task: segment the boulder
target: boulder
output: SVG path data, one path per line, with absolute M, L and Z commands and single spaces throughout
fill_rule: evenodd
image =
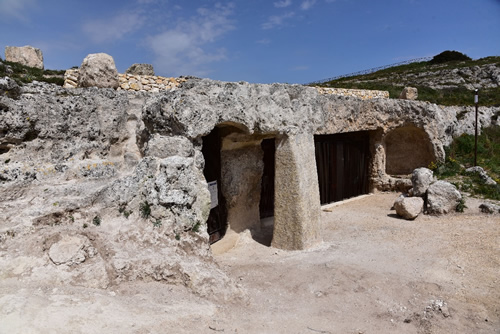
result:
M 482 167 L 478 166 L 474 166 L 467 169 L 466 170 L 467 173 L 472 174 L 477 174 L 486 185 L 495 185 L 497 184 L 486 172 Z
M 128 68 L 125 73 L 127 74 L 138 75 L 146 75 L 153 76 L 155 75 L 153 66 L 150 64 L 134 64 Z
M 411 180 L 413 187 L 413 196 L 424 196 L 429 186 L 433 180 L 433 173 L 430 169 L 422 167 L 423 168 L 418 168 L 413 171 Z
M 453 184 L 445 181 L 437 181 L 429 186 L 427 193 L 427 212 L 431 214 L 445 214 L 456 210 L 456 207 L 462 197 L 460 193 Z
M 490 203 L 484 203 L 479 206 L 481 212 L 490 214 L 499 213 L 500 215 L 500 206 Z
M 412 220 L 416 218 L 422 211 L 424 204 L 424 200 L 420 197 L 407 197 L 403 195 L 399 196 L 394 203 L 394 208 L 397 214 L 407 220 Z
M 6 46 L 5 51 L 5 57 L 6 61 L 18 63 L 27 66 L 42 69 L 44 68 L 43 57 L 42 51 L 40 49 L 29 46 L 18 47 Z
M 104 53 L 98 53 L 96 54 L 89 54 L 83 61 L 79 69 L 79 87 L 115 88 L 113 89 L 119 88 L 119 78 L 113 57 Z
M 402 91 L 399 97 L 399 99 L 416 100 L 418 97 L 418 92 L 417 88 L 411 87 L 405 87 Z

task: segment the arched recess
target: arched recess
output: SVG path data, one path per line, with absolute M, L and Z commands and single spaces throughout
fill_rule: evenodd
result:
M 431 162 L 436 160 L 436 156 L 430 138 L 424 130 L 412 125 L 397 128 L 391 131 L 386 135 L 384 140 L 385 144 L 386 158 L 386 173 L 390 175 L 403 175 L 410 174 L 416 168 L 423 167 L 427 167 Z

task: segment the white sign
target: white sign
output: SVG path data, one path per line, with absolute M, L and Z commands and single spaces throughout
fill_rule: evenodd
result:
M 217 185 L 217 181 L 210 181 L 212 182 L 208 182 L 208 188 L 210 193 L 211 201 L 211 209 L 215 208 L 218 204 L 218 196 Z

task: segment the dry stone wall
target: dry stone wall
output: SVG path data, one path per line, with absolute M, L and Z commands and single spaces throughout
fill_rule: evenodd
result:
M 389 91 L 371 90 L 349 89 L 339 88 L 315 87 L 320 94 L 336 95 L 341 96 L 347 96 L 359 98 L 365 100 L 365 99 L 384 98 L 389 98 Z
M 179 78 L 145 75 L 123 74 L 118 74 L 119 84 L 118 91 L 122 90 L 129 91 L 137 91 L 157 93 L 161 91 L 167 91 L 178 88 L 177 87 L 188 79 L 183 78 Z M 79 87 L 79 69 L 70 69 L 65 72 L 64 78 L 65 80 L 63 88 L 75 88 Z

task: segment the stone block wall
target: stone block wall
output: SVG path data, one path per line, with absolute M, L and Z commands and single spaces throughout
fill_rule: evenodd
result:
M 119 83 L 120 85 L 117 90 L 152 92 L 168 91 L 176 88 L 188 79 L 182 78 L 167 77 L 157 76 L 141 75 L 123 74 L 119 74 Z M 64 76 L 65 82 L 63 87 L 68 88 L 74 88 L 78 87 L 79 77 L 79 69 L 70 69 L 66 71 Z
M 389 99 L 389 91 L 371 90 L 350 89 L 340 88 L 336 88 L 316 87 L 319 93 L 325 95 L 331 95 L 350 96 L 359 98 L 365 100 L 369 99 L 382 98 Z

